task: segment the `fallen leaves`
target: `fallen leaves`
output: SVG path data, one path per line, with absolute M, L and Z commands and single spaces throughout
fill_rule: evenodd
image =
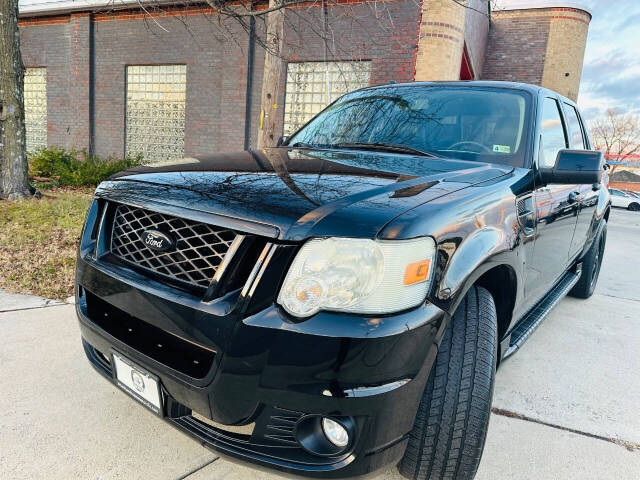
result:
M 47 192 L 41 200 L 35 199 L 14 202 L 0 201 L 0 288 L 12 292 L 38 295 L 46 298 L 63 299 L 73 294 L 76 250 L 86 212 L 92 197 L 87 191 L 54 191 Z

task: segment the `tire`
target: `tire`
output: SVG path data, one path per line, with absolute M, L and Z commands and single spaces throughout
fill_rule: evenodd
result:
M 607 223 L 603 219 L 601 225 L 597 233 L 591 246 L 583 259 L 582 272 L 581 277 L 569 293 L 569 296 L 586 299 L 592 296 L 596 286 L 600 271 L 606 243 L 607 231 Z
M 484 447 L 489 421 L 497 357 L 497 316 L 493 298 L 485 288 L 473 286 L 466 295 L 447 327 L 418 409 L 415 421 L 404 456 L 398 466 L 400 473 L 407 478 L 419 480 L 453 479 L 458 480 L 471 480 L 475 476 Z
M 635 202 L 630 204 L 629 204 L 627 208 L 631 211 L 639 211 L 640 209 L 640 204 Z

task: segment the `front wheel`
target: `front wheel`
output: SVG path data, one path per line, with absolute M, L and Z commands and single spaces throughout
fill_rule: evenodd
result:
M 629 203 L 628 210 L 633 211 L 639 211 L 640 209 L 640 204 L 635 202 L 630 204 Z
M 485 288 L 473 286 L 467 293 L 447 327 L 421 401 L 405 454 L 398 466 L 400 473 L 408 478 L 418 480 L 433 480 L 440 479 L 471 480 L 475 476 L 484 447 L 489 420 L 497 356 L 497 316 L 493 298 Z
M 602 223 L 595 237 L 591 246 L 583 259 L 582 269 L 582 273 L 578 281 L 569 293 L 570 296 L 586 299 L 593 295 L 599 276 L 606 243 L 607 231 L 607 224 L 605 220 L 602 220 Z

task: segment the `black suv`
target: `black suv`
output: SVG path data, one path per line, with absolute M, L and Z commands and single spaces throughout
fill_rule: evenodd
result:
M 585 299 L 593 293 L 604 251 L 610 200 L 601 152 L 593 152 L 576 104 L 551 91 L 530 85 L 494 82 L 393 84 L 359 90 L 340 98 L 276 148 L 182 160 L 123 172 L 98 186 L 83 230 L 77 266 L 77 309 L 85 352 L 96 370 L 169 423 L 220 454 L 292 474 L 328 478 L 359 476 L 395 463 L 407 478 L 474 478 L 487 433 L 496 365 L 521 345 L 549 311 L 566 293 Z

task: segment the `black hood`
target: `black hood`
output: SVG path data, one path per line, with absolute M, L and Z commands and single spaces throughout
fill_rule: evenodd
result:
M 475 162 L 401 154 L 357 151 L 275 148 L 257 152 L 245 152 L 183 159 L 165 164 L 135 168 L 118 174 L 99 186 L 96 195 L 117 201 L 140 204 L 148 202 L 183 208 L 234 220 L 240 230 L 246 223 L 246 230 L 286 240 L 299 240 L 312 236 L 338 235 L 373 238 L 392 219 L 412 208 L 457 190 L 507 174 L 514 169 L 504 166 Z

